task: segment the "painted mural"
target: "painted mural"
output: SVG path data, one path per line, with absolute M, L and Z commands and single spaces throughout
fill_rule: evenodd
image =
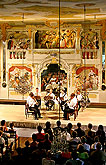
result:
M 79 88 L 83 91 L 88 90 L 97 90 L 98 88 L 98 82 L 99 84 L 98 77 L 98 69 L 93 66 L 81 66 L 83 67 L 78 67 L 74 68 L 72 68 L 76 70 L 74 71 L 75 75 L 73 76 L 75 85 L 76 89 Z
M 84 30 L 81 34 L 81 36 L 80 45 L 81 49 L 99 49 L 99 38 L 98 33 L 91 30 L 87 31 L 84 32 Z
M 31 90 L 32 88 L 32 70 L 29 68 L 25 66 L 11 66 L 13 67 L 9 68 L 9 88 L 13 89 L 11 88 L 14 88 L 15 91 L 21 93 L 21 94 L 25 94 Z
M 41 75 L 41 91 L 45 91 L 51 89 L 53 89 L 54 93 L 57 93 L 59 89 L 59 84 L 60 86 L 60 88 L 65 89 L 63 90 L 67 91 L 67 75 L 64 70 L 59 69 L 57 64 L 50 64 L 48 67 L 48 69 L 43 71 Z
M 10 34 L 8 38 L 9 38 L 7 42 L 7 49 L 12 50 L 22 49 L 26 49 L 26 50 L 31 48 L 31 42 L 28 38 L 28 35 L 25 33 L 19 32 L 15 32 L 11 34 Z
M 41 49 L 48 49 L 59 48 L 59 32 L 57 31 L 52 31 L 54 30 L 49 31 L 41 30 L 43 31 L 37 30 L 37 32 L 35 34 L 35 48 L 39 49 L 43 48 Z M 73 49 L 75 48 L 76 38 L 76 32 L 73 30 L 61 30 L 60 35 L 60 48 L 64 48 L 62 49 L 67 48 Z

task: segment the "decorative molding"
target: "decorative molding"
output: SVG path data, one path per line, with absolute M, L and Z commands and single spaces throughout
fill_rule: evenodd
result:
M 102 20 L 102 21 L 97 22 L 102 25 L 101 34 L 101 36 L 102 40 L 106 40 L 106 20 Z
M 6 29 L 10 29 L 11 27 L 8 23 L 4 23 L 0 25 L 2 37 L 2 39 L 5 43 L 6 39 L 6 35 L 7 37 L 6 33 Z

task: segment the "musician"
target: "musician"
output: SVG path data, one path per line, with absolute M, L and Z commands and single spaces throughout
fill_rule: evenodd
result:
M 77 103 L 77 99 L 74 93 L 73 92 L 70 96 L 70 98 L 67 102 L 64 110 L 64 119 L 67 119 L 67 113 L 74 113 L 75 107 Z
M 50 84 L 51 84 L 53 89 L 57 88 L 57 83 L 56 85 L 57 81 L 55 80 L 57 80 L 54 74 L 50 80 Z
M 53 106 L 55 102 L 55 96 L 53 92 L 52 93 L 52 89 L 50 89 L 50 92 L 45 96 L 49 96 L 45 103 L 45 104 L 48 108 L 48 110 L 52 110 L 51 109 Z
M 82 95 L 80 91 L 80 89 L 77 90 L 77 94 L 76 98 L 77 96 L 78 106 L 78 112 L 80 110 L 81 106 L 82 99 Z
M 64 89 L 62 89 L 60 95 L 58 99 L 59 102 L 60 100 L 60 106 L 63 112 L 64 107 L 63 109 L 63 107 L 66 102 L 68 99 L 67 94 Z
M 38 103 L 38 107 L 42 106 L 41 105 L 41 93 L 40 95 L 39 90 L 37 86 L 35 93 L 34 92 L 35 99 L 36 99 Z
M 38 120 L 37 115 L 37 113 L 40 119 L 41 117 L 41 116 L 40 112 L 38 108 L 37 102 L 34 98 L 34 94 L 31 92 L 28 97 L 27 99 L 27 103 L 29 106 L 29 110 L 34 112 L 35 118 L 35 120 Z

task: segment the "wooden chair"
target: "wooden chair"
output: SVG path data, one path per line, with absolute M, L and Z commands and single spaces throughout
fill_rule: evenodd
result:
M 33 111 L 31 111 L 29 110 L 29 106 L 26 102 L 25 106 L 25 110 L 26 120 L 28 116 L 29 118 L 29 115 L 33 115 Z
M 78 102 L 74 108 L 74 112 L 73 113 L 67 112 L 67 121 L 69 119 L 69 115 L 73 116 L 72 115 L 75 117 L 74 118 L 74 122 L 75 120 L 78 115 Z
M 45 103 L 48 101 L 48 104 L 50 105 L 46 106 L 46 110 L 49 110 L 50 106 L 51 103 L 52 105 L 51 100 L 52 102 L 52 97 L 50 96 L 45 96 L 44 99 Z M 55 102 L 54 105 L 52 107 L 53 111 L 55 108 Z M 47 104 L 45 104 L 45 105 L 46 105 Z

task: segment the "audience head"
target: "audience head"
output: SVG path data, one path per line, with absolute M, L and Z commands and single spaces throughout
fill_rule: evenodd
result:
M 60 120 L 57 121 L 57 126 L 59 127 L 61 124 Z
M 77 149 L 78 152 L 80 153 L 84 152 L 84 148 L 82 144 L 78 144 Z
M 89 130 L 90 129 L 92 129 L 92 124 L 90 122 L 88 125 Z
M 101 150 L 101 143 L 99 141 L 96 145 L 96 149 L 99 150 Z
M 32 136 L 33 142 L 37 141 L 37 137 L 36 134 L 32 134 Z
M 1 122 L 1 126 L 5 126 L 6 122 L 7 121 L 3 120 Z
M 103 125 L 99 125 L 98 127 L 98 131 L 99 130 L 103 131 Z
M 47 121 L 46 124 L 46 128 L 50 128 L 51 125 L 49 121 Z
M 30 144 L 28 140 L 25 141 L 25 145 L 27 148 Z
M 75 138 L 76 138 L 77 134 L 77 132 L 75 131 L 72 132 L 72 137 Z
M 79 128 L 81 127 L 81 123 L 78 122 L 77 125 L 78 129 Z
M 10 122 L 10 128 L 13 129 L 14 125 L 13 121 L 11 124 Z
M 86 143 L 87 140 L 85 136 L 82 136 L 81 138 L 81 142 L 84 143 Z
M 70 129 L 72 129 L 72 123 L 68 123 L 67 127 Z
M 94 142 L 99 142 L 99 137 L 97 136 L 94 137 Z
M 42 127 L 40 126 L 38 126 L 37 129 L 40 134 L 42 130 Z

